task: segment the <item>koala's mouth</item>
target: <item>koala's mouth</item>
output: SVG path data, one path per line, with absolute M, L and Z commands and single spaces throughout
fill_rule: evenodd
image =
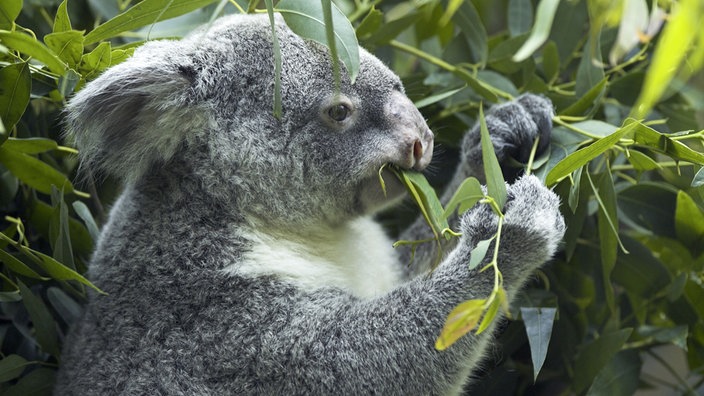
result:
M 387 164 L 378 169 L 375 175 L 367 178 L 362 183 L 358 199 L 364 213 L 374 213 L 394 205 L 400 202 L 401 198 L 405 196 L 406 189 L 403 184 L 391 168 L 400 169 L 392 164 Z

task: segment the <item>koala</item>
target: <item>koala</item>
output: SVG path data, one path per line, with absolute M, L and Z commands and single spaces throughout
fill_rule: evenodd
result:
M 422 172 L 433 156 L 433 133 L 405 93 L 399 78 L 374 56 L 361 49 L 359 75 L 353 85 L 344 77 L 338 91 L 331 74 L 331 62 L 326 48 L 295 35 L 278 16 L 275 29 L 281 48 L 282 116 L 273 116 L 274 73 L 271 25 L 266 15 L 238 15 L 223 18 L 181 40 L 147 42 L 128 60 L 109 69 L 70 99 L 66 126 L 80 150 L 82 166 L 120 179 L 125 185 L 103 229 L 88 269 L 88 278 L 107 294 L 91 293 L 84 313 L 66 337 L 54 395 L 267 395 L 328 394 L 435 395 L 460 393 L 491 342 L 492 331 L 467 335 L 444 352 L 433 347 L 449 311 L 466 299 L 487 297 L 493 286 L 493 272 L 468 268 L 472 247 L 496 233 L 497 219 L 487 205 L 480 205 L 452 221 L 462 233 L 435 270 L 431 270 L 430 247 L 423 247 L 410 267 L 407 252 L 397 252 L 373 214 L 404 199 L 404 188 L 389 175 L 385 195 L 377 178 L 384 163 Z M 508 296 L 515 296 L 534 270 L 552 257 L 565 230 L 557 197 L 534 177 L 520 177 L 509 187 L 499 260 Z M 549 136 L 552 105 L 542 97 L 527 95 L 489 111 L 487 118 L 501 160 L 531 145 L 537 135 Z M 481 169 L 476 127 L 467 134 L 454 184 Z M 424 239 L 430 231 L 417 222 L 401 236 L 405 239 Z

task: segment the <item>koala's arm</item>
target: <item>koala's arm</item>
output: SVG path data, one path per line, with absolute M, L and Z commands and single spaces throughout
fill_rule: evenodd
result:
M 484 204 L 463 215 L 460 226 L 464 233 L 457 246 L 428 278 L 419 277 L 383 296 L 372 300 L 359 300 L 342 293 L 329 290 L 313 293 L 294 303 L 291 319 L 274 340 L 283 344 L 267 347 L 267 352 L 286 351 L 285 356 L 275 355 L 262 357 L 270 377 L 277 370 L 286 375 L 285 389 L 265 389 L 283 394 L 303 389 L 313 394 L 329 394 L 336 391 L 345 394 L 446 394 L 459 392 L 469 370 L 481 359 L 492 333 L 488 331 L 478 336 L 469 334 L 445 351 L 435 351 L 434 344 L 449 312 L 460 302 L 473 298 L 485 298 L 491 292 L 494 274 L 490 271 L 469 270 L 467 264 L 469 253 L 477 242 L 493 235 L 497 226 L 497 216 Z M 509 297 L 515 294 L 533 269 L 547 260 L 554 251 L 564 229 L 564 224 L 558 210 L 559 200 L 533 177 L 525 177 L 510 188 L 499 259 Z
M 491 107 L 485 114 L 485 119 L 492 141 L 497 158 L 503 170 L 505 179 L 511 182 L 516 176 L 516 169 L 507 165 L 512 158 L 522 163 L 527 162 L 536 138 L 539 138 L 537 156 L 548 149 L 554 111 L 552 103 L 544 97 L 531 94 L 525 94 L 512 101 Z M 465 135 L 461 144 L 460 161 L 453 177 L 445 189 L 440 199 L 443 205 L 447 204 L 461 183 L 468 177 L 474 177 L 484 184 L 485 180 L 481 148 L 479 121 Z M 427 272 L 436 256 L 437 245 L 433 243 L 420 244 L 412 256 L 410 247 L 401 250 L 402 264 L 408 264 L 408 276 L 411 277 Z M 427 239 L 431 232 L 423 218 L 419 217 L 399 237 L 403 240 L 420 240 Z M 451 228 L 457 229 L 458 217 L 454 215 L 448 218 Z M 443 249 L 447 252 L 453 247 L 454 241 L 449 241 Z

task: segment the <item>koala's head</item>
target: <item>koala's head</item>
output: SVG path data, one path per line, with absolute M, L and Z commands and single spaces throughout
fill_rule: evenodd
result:
M 74 135 L 84 164 L 138 185 L 157 175 L 180 175 L 199 180 L 205 194 L 257 221 L 275 224 L 301 225 L 324 222 L 332 224 L 377 210 L 401 195 L 403 190 L 393 176 L 385 175 L 388 197 L 383 196 L 377 173 L 383 164 L 393 164 L 405 169 L 423 170 L 432 158 L 433 136 L 421 115 L 405 95 L 399 78 L 375 57 L 361 50 L 359 75 L 352 85 L 343 68 L 340 90 L 335 90 L 330 59 L 326 48 L 293 34 L 280 17 L 276 21 L 282 59 L 281 86 L 283 113 L 279 119 L 273 116 L 274 66 L 271 28 L 266 15 L 239 15 L 224 18 L 182 40 L 150 42 L 139 48 L 130 59 L 108 70 L 78 93 L 69 103 L 67 120 L 70 132 Z

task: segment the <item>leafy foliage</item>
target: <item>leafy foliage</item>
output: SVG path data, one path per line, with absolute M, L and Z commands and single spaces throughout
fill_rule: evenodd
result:
M 685 394 L 702 385 L 689 383 L 704 375 L 704 181 L 701 120 L 704 103 L 702 68 L 704 60 L 704 5 L 696 0 L 662 2 L 630 1 L 474 0 L 341 0 L 318 16 L 303 8 L 303 18 L 333 21 L 337 54 L 347 70 L 355 74 L 353 39 L 385 60 L 404 80 L 409 95 L 421 109 L 447 154 L 436 167 L 451 170 L 451 155 L 463 133 L 479 118 L 479 107 L 531 92 L 547 95 L 556 106 L 555 126 L 549 151 L 531 163 L 529 169 L 561 195 L 568 228 L 562 251 L 510 309 L 513 318 L 499 337 L 502 360 L 472 390 L 477 394 L 555 394 L 628 394 L 653 381 L 641 371 L 643 357 L 657 357 L 658 346 L 669 344 L 685 352 L 690 370 L 669 386 Z M 0 4 L 0 207 L 3 212 L 0 239 L 0 394 L 48 394 L 60 356 L 60 346 L 68 325 L 78 317 L 90 283 L 83 277 L 99 224 L 105 220 L 103 205 L 112 201 L 116 190 L 111 180 L 74 185 L 76 162 L 71 143 L 61 139 L 60 113 L 68 97 L 105 69 L 124 60 L 143 39 L 178 36 L 224 12 L 267 12 L 259 1 L 92 0 L 44 1 L 3 0 Z M 446 210 L 465 209 L 481 199 L 476 182 L 464 183 Z M 311 1 L 267 1 L 270 11 L 292 10 Z M 400 225 L 415 215 L 402 210 L 385 215 Z M 441 187 L 450 175 L 438 171 L 429 182 Z M 467 303 L 466 309 L 485 312 L 484 304 Z M 328 41 L 331 30 L 317 30 L 318 39 Z M 462 326 L 482 327 L 480 315 Z

